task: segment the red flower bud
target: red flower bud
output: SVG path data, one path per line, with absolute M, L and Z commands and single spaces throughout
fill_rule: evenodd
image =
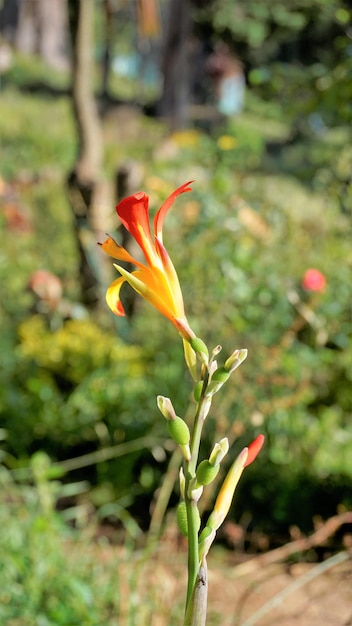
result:
M 244 466 L 245 467 L 252 463 L 255 459 L 259 453 L 264 443 L 264 439 L 265 439 L 263 434 L 259 434 L 256 438 L 248 447 L 248 456 Z

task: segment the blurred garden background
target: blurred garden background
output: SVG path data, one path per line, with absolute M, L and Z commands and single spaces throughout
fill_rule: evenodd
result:
M 146 553 L 153 559 L 154 538 L 162 535 L 166 553 L 185 551 L 175 525 L 180 460 L 155 404 L 158 393 L 172 398 L 179 416 L 192 411 L 192 384 L 185 372 L 182 347 L 174 328 L 149 305 L 123 288 L 127 318 L 113 317 L 105 303 L 105 290 L 115 272 L 97 245 L 108 232 L 127 248 L 131 243 L 119 227 L 114 208 L 119 198 L 144 189 L 154 211 L 177 186 L 194 179 L 192 193 L 178 199 L 165 225 L 165 243 L 177 269 L 191 326 L 211 348 L 221 343 L 225 357 L 236 348 L 248 348 L 248 359 L 214 402 L 207 426 L 203 454 L 206 458 L 213 441 L 228 435 L 232 447 L 228 462 L 261 431 L 266 435 L 265 448 L 243 479 L 215 550 L 218 567 L 272 550 L 316 531 L 332 518 L 336 521 L 333 531 L 314 547 L 289 554 L 292 563 L 317 562 L 351 546 L 352 473 L 351 360 L 352 66 L 352 27 L 349 3 L 342 0 L 92 0 L 1 0 L 0 65 L 0 222 L 2 241 L 0 256 L 0 462 L 0 623 L 9 626 L 177 624 L 182 611 L 183 560 L 173 559 L 174 577 L 164 560 L 149 573 L 147 590 L 140 586 Z M 211 605 L 209 626 L 239 624 L 234 617 L 221 618 L 216 603 Z M 216 487 L 208 492 L 205 506 L 210 512 Z

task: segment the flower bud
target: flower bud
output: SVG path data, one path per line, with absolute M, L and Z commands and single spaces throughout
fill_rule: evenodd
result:
M 230 375 L 229 371 L 223 367 L 219 367 L 214 373 L 212 377 L 212 381 L 218 381 L 224 383 L 229 379 Z
M 204 400 L 203 404 L 202 405 L 202 419 L 205 420 L 210 410 L 212 401 L 212 397 L 207 395 Z
M 211 377 L 210 383 L 208 384 L 207 391 L 207 395 L 212 396 L 219 391 L 219 390 L 223 385 L 230 377 L 230 373 L 224 367 L 220 367 L 214 371 Z
M 197 481 L 196 477 L 195 477 L 191 479 L 191 480 L 188 487 L 188 498 L 194 502 L 198 502 L 202 495 L 203 491 L 203 485 L 199 485 Z
M 238 456 L 231 467 L 222 485 L 216 500 L 214 508 L 208 520 L 207 525 L 213 530 L 217 530 L 224 520 L 230 508 L 235 490 L 246 463 L 248 455 L 248 448 L 244 448 Z
M 184 354 L 187 366 L 193 379 L 196 382 L 198 379 L 197 364 L 197 359 L 195 351 L 192 348 L 189 342 L 189 340 L 183 339 Z
M 203 381 L 200 381 L 195 384 L 193 393 L 195 401 L 198 403 L 200 401 L 203 387 Z
M 246 359 L 248 354 L 248 350 L 246 349 L 242 349 L 238 350 L 235 350 L 232 354 L 226 361 L 224 365 L 225 370 L 227 370 L 230 374 L 241 365 L 242 362 Z
M 183 500 L 178 504 L 177 509 L 177 521 L 179 529 L 183 536 L 187 537 L 188 535 L 188 529 L 187 510 L 185 501 Z
M 248 456 L 245 465 L 245 467 L 252 463 L 255 459 L 259 453 L 264 443 L 265 438 L 263 434 L 259 434 L 256 438 L 256 439 L 251 442 L 248 447 Z
M 185 446 L 189 444 L 190 438 L 190 433 L 189 429 L 187 425 L 182 418 L 176 416 L 176 418 L 172 419 L 167 422 L 168 431 L 171 437 L 175 442 L 181 446 Z
M 186 503 L 183 499 L 178 505 L 177 510 L 177 520 L 179 528 L 181 533 L 186 537 L 188 536 L 188 527 L 187 508 Z M 191 510 L 191 514 L 193 518 L 193 522 L 196 530 L 198 533 L 201 523 L 199 511 L 197 507 L 193 506 Z
M 195 337 L 189 340 L 189 342 L 192 348 L 196 353 L 199 357 L 201 361 L 204 365 L 208 365 L 209 358 L 209 354 L 208 349 L 204 342 L 199 338 Z
M 219 442 L 215 444 L 213 449 L 209 458 L 209 462 L 213 465 L 216 466 L 220 464 L 226 454 L 227 454 L 229 447 L 228 439 L 226 437 L 222 439 Z
M 184 472 L 182 466 L 179 471 L 179 481 L 181 497 L 184 499 L 185 495 L 185 486 L 186 482 Z
M 209 364 L 208 369 L 208 373 L 209 379 L 212 379 L 214 373 L 218 368 L 217 362 L 216 360 L 212 360 Z
M 199 538 L 199 557 L 201 561 L 207 555 L 216 535 L 216 531 L 207 526 L 204 527 L 204 528 Z
M 216 477 L 219 471 L 220 466 L 218 465 L 215 466 L 210 463 L 209 460 L 203 460 L 199 465 L 196 471 L 196 477 L 198 485 L 207 485 L 211 483 Z
M 164 417 L 168 420 L 175 420 L 177 416 L 176 415 L 174 408 L 170 399 L 166 397 L 159 395 L 157 397 L 157 405 L 160 411 Z

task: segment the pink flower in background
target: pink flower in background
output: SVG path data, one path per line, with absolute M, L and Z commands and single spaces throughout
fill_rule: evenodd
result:
M 318 270 L 314 268 L 309 268 L 305 273 L 302 282 L 302 286 L 306 291 L 322 292 L 325 290 L 326 284 L 326 277 Z

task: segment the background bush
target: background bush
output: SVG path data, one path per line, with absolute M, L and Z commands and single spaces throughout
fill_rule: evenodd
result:
M 222 359 L 239 346 L 249 348 L 248 360 L 215 401 L 204 444 L 205 456 L 214 438 L 229 435 L 233 445 L 231 457 L 259 431 L 266 433 L 267 446 L 243 483 L 233 515 L 237 520 L 248 510 L 253 512 L 253 526 L 286 533 L 292 522 L 309 531 L 314 514 L 333 515 L 339 506 L 350 506 L 351 454 L 350 394 L 351 374 L 349 341 L 350 309 L 349 193 L 345 181 L 350 152 L 344 122 L 321 133 L 306 131 L 291 142 L 293 113 L 260 99 L 260 91 L 250 93 L 244 115 L 206 133 L 196 128 L 167 136 L 163 124 L 137 115 L 131 136 L 124 135 L 124 156 L 144 158 L 144 190 L 149 193 L 154 211 L 177 185 L 194 178 L 193 192 L 178 200 L 165 226 L 165 240 L 180 275 L 191 325 L 210 345 L 223 344 Z M 156 394 L 173 397 L 179 413 L 187 412 L 191 401 L 191 383 L 184 371 L 182 348 L 170 325 L 141 300 L 131 323 L 113 318 L 105 308 L 69 321 L 38 310 L 27 284 L 32 273 L 41 267 L 52 271 L 62 279 L 65 299 L 76 306 L 78 297 L 77 255 L 70 212 L 64 191 L 65 177 L 74 156 L 71 112 L 65 95 L 49 102 L 37 95 L 23 94 L 8 83 L 0 105 L 0 128 L 4 158 L 1 225 L 3 233 L 0 274 L 2 288 L 0 402 L 4 462 L 12 469 L 28 465 L 31 455 L 42 448 L 56 462 L 148 436 L 155 445 L 103 463 L 97 463 L 65 477 L 65 481 L 83 477 L 90 481 L 92 501 L 104 506 L 123 496 L 142 527 L 148 524 L 149 508 L 173 446 L 159 444 L 165 436 L 165 424 L 155 407 Z M 108 169 L 122 158 L 118 124 L 107 118 L 104 123 Z M 325 274 L 328 283 L 324 294 L 304 292 L 301 281 L 308 267 L 315 267 Z M 43 119 L 58 119 L 58 124 L 46 123 L 46 134 L 42 133 Z

